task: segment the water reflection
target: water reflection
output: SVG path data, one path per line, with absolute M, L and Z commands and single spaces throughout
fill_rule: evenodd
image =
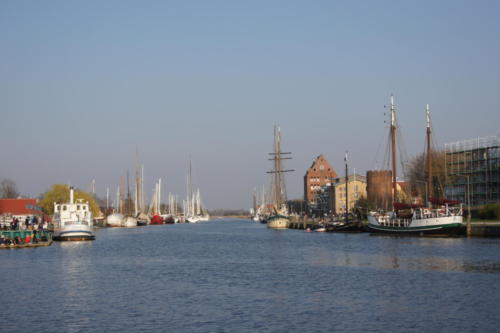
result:
M 476 262 L 463 259 L 455 259 L 443 257 L 405 257 L 390 255 L 371 255 L 358 253 L 339 251 L 327 254 L 323 251 L 317 254 L 319 255 L 313 257 L 311 264 L 316 265 L 328 265 L 342 267 L 362 267 L 382 269 L 405 270 L 433 271 L 450 272 L 462 272 L 481 273 L 500 274 L 500 262 L 488 261 L 484 261 Z

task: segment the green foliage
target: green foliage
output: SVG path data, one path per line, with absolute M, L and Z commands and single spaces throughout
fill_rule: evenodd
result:
M 486 219 L 491 220 L 496 219 L 500 219 L 500 204 L 487 204 L 480 208 L 478 212 L 478 217 L 482 219 Z
M 65 203 L 69 201 L 70 193 L 69 186 L 62 184 L 54 184 L 50 190 L 43 194 L 43 196 L 39 204 L 43 211 L 47 214 L 52 215 L 54 210 L 54 203 Z M 74 195 L 75 199 L 83 199 L 84 202 L 88 202 L 92 213 L 96 217 L 99 213 L 99 207 L 92 195 L 86 192 L 79 190 L 75 190 Z

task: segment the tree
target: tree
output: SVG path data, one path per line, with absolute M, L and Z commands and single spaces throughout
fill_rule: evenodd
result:
M 354 214 L 361 217 L 362 219 L 366 219 L 367 217 L 368 212 L 375 209 L 376 208 L 374 204 L 367 199 L 366 197 L 362 196 L 356 201 L 353 208 L 352 209 L 353 214 Z
M 0 198 L 15 198 L 19 197 L 19 193 L 17 189 L 16 183 L 10 179 L 3 179 L 0 184 Z
M 424 202 L 425 201 L 427 176 L 426 167 L 426 156 L 422 153 L 409 161 L 407 168 L 407 176 L 411 191 L 419 194 Z M 431 190 L 431 197 L 443 197 L 444 193 L 444 189 L 446 175 L 445 170 L 445 151 L 432 151 L 432 164 L 433 186 Z
M 63 184 L 54 184 L 50 190 L 44 193 L 42 198 L 39 204 L 44 212 L 49 215 L 53 214 L 54 210 L 54 203 L 65 203 L 69 201 L 70 194 L 69 187 Z M 83 199 L 84 202 L 88 202 L 91 211 L 94 216 L 97 216 L 99 213 L 99 207 L 97 203 L 92 195 L 86 192 L 79 190 L 75 190 L 74 196 L 75 200 L 79 199 Z

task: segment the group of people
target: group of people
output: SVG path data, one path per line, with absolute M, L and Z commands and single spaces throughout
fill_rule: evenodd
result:
M 20 221 L 17 217 L 3 218 L 0 224 L 0 229 L 3 230 L 48 230 L 49 224 L 44 218 L 40 218 L 35 215 L 31 216 L 26 216 L 25 221 Z
M 47 241 L 47 236 L 45 232 L 49 229 L 49 224 L 42 216 L 41 218 L 35 215 L 31 216 L 27 216 L 23 221 L 18 218 L 19 217 L 2 215 L 4 216 L 0 216 L 0 246 L 4 247 L 7 246 L 34 244 L 41 242 Z M 24 231 L 22 232 L 11 232 L 13 231 Z M 2 232 L 3 231 L 9 231 L 7 232 Z
M 11 237 L 6 237 L 4 234 L 0 235 L 0 246 L 22 245 L 25 244 L 38 244 L 36 243 L 47 241 L 47 237 L 44 232 L 40 234 L 42 235 L 37 235 L 36 230 L 35 231 L 34 229 L 33 234 L 29 233 L 28 232 L 24 238 L 20 237 L 22 236 L 17 236 L 10 238 Z

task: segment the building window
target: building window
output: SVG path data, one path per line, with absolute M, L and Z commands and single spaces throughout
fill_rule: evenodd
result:
M 324 170 L 324 165 L 320 165 L 320 170 Z

